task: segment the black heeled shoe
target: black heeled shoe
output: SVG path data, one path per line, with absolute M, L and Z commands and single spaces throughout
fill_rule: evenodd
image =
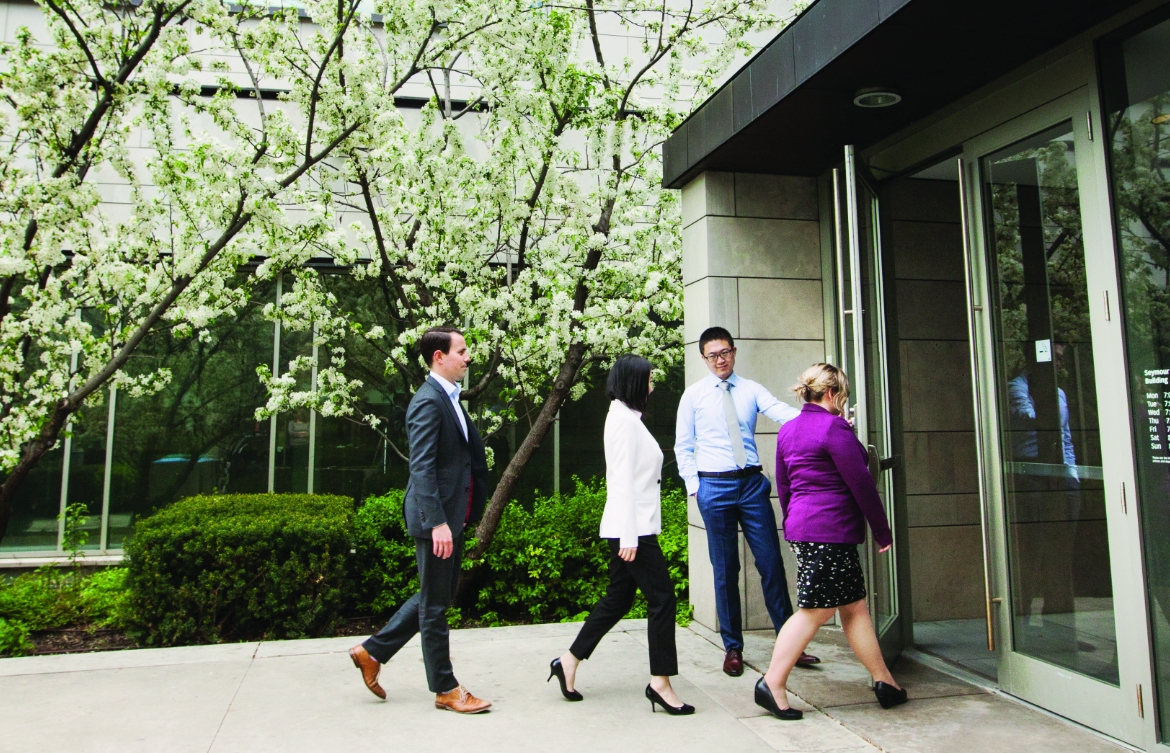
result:
M 762 676 L 757 682 L 755 688 L 755 703 L 768 711 L 776 717 L 783 720 L 800 720 L 804 716 L 802 711 L 791 707 L 783 709 L 779 708 L 773 695 L 764 678 Z
M 904 688 L 899 688 L 880 681 L 874 684 L 873 689 L 879 703 L 883 709 L 889 709 L 893 707 L 907 702 L 908 699 L 907 692 Z
M 559 657 L 550 662 L 550 674 L 546 682 L 550 681 L 555 675 L 558 679 L 560 688 L 562 694 L 566 700 L 574 702 L 583 700 L 582 694 L 575 690 L 567 690 L 566 681 L 562 664 Z
M 695 713 L 695 707 L 685 703 L 678 707 L 669 706 L 655 690 L 648 684 L 645 690 L 646 698 L 651 702 L 652 712 L 656 711 L 656 704 L 661 705 L 666 712 L 670 715 L 690 715 Z

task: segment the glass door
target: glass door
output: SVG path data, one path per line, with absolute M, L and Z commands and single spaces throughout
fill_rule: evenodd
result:
M 983 268 L 979 285 L 970 288 L 970 306 L 983 331 L 971 342 L 976 354 L 976 419 L 983 429 L 980 448 L 992 573 L 988 577 L 990 620 L 999 645 L 999 682 L 1007 691 L 1119 738 L 1127 739 L 1126 694 L 1122 694 L 1113 567 L 1122 531 L 1110 528 L 1111 508 L 1121 484 L 1108 482 L 1124 469 L 1107 467 L 1105 445 L 1119 428 L 1102 425 L 1103 408 L 1116 390 L 1111 359 L 1119 344 L 1119 331 L 1107 321 L 1099 286 L 1116 274 L 1101 215 L 1090 141 L 1087 96 L 1082 90 L 991 132 L 967 146 L 967 216 L 982 218 L 970 224 L 978 239 L 972 259 Z
M 886 334 L 882 264 L 880 204 L 873 180 L 863 166 L 858 163 L 852 146 L 846 146 L 844 171 L 835 171 L 837 235 L 838 310 L 840 314 L 839 362 L 848 374 L 852 393 L 847 409 L 860 441 L 868 448 L 871 468 L 891 526 L 895 530 L 893 466 L 889 411 Z M 880 554 L 870 535 L 863 560 L 867 571 L 869 602 L 872 619 L 888 660 L 900 653 L 903 639 L 899 617 L 895 551 L 898 546 L 895 533 L 894 549 Z

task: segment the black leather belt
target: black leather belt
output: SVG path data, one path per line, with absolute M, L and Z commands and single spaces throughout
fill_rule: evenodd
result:
M 762 472 L 762 466 L 756 465 L 730 471 L 716 472 L 707 472 L 699 471 L 698 476 L 704 478 L 745 478 Z

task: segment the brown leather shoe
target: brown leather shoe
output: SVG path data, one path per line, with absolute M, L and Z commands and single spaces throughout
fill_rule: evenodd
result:
M 818 657 L 803 652 L 796 662 L 796 666 L 807 668 L 822 662 Z
M 726 653 L 723 669 L 724 673 L 733 677 L 738 677 L 742 675 L 744 670 L 742 651 L 738 649 L 729 649 Z
M 386 699 L 386 693 L 378 682 L 381 666 L 362 646 L 358 645 L 350 649 L 349 654 L 355 666 L 361 670 L 364 683 L 371 692 L 382 700 Z
M 458 687 L 448 692 L 436 694 L 435 705 L 436 709 L 445 709 L 464 714 L 473 714 L 487 711 L 492 706 L 491 702 L 476 697 L 460 684 Z

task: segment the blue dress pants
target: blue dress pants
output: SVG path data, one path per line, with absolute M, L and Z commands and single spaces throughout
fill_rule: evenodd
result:
M 760 575 L 765 605 L 777 632 L 793 612 L 782 559 L 775 515 L 770 500 L 770 482 L 761 472 L 744 478 L 724 478 L 700 477 L 697 498 L 698 507 L 705 524 L 711 564 L 713 568 L 717 616 L 725 650 L 743 649 L 742 611 L 738 587 L 740 568 L 738 532 L 741 528 Z

